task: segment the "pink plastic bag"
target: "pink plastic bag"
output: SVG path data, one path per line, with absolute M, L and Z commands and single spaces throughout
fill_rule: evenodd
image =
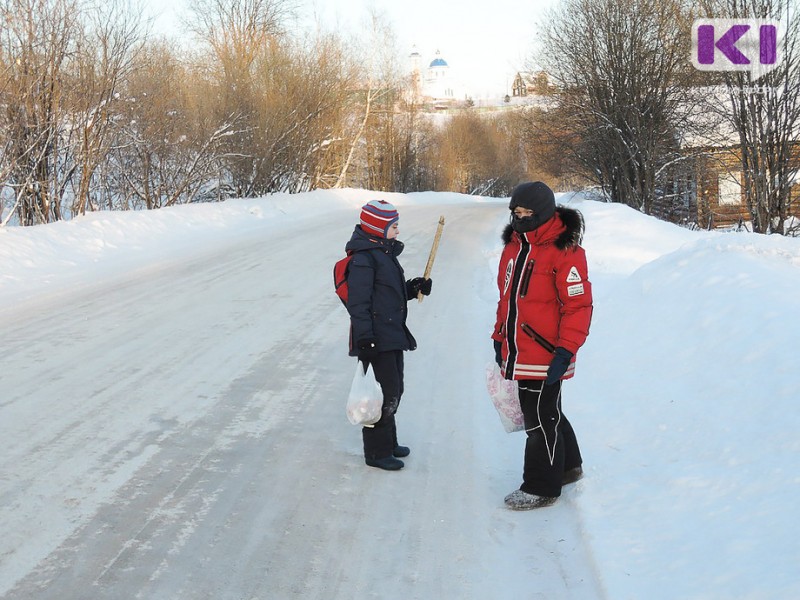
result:
M 519 402 L 517 381 L 508 380 L 503 377 L 498 366 L 494 361 L 486 366 L 486 384 L 489 395 L 499 415 L 505 431 L 509 433 L 524 430 L 524 419 Z

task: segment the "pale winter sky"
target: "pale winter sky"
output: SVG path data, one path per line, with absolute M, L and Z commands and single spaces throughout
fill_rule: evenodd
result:
M 382 11 L 393 26 L 402 58 L 406 58 L 414 45 L 422 56 L 424 64 L 428 64 L 438 50 L 450 66 L 453 77 L 461 82 L 467 92 L 474 97 L 497 96 L 509 91 L 515 71 L 523 70 L 536 42 L 537 24 L 543 21 L 546 12 L 557 4 L 559 0 L 462 0 L 457 3 L 425 0 L 299 0 L 301 21 L 310 25 L 315 19 L 348 34 L 364 29 L 369 7 Z M 158 17 L 155 24 L 156 32 L 175 30 L 178 14 L 185 9 L 186 0 L 144 0 L 151 14 Z

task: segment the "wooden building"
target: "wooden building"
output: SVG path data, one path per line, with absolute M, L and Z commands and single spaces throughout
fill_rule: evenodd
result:
M 681 152 L 684 157 L 676 173 L 677 187 L 689 195 L 689 221 L 694 221 L 702 228 L 725 228 L 753 222 L 746 202 L 745 185 L 739 136 L 728 118 L 724 117 L 719 111 L 705 110 L 701 108 L 691 118 L 692 124 L 681 144 Z M 800 218 L 800 186 L 794 184 L 790 197 L 790 214 Z M 721 105 L 729 104 L 728 93 L 724 88 L 707 88 L 706 93 L 718 96 L 717 103 Z M 792 154 L 793 166 L 800 167 L 800 142 L 796 142 Z M 734 107 L 729 107 L 728 112 L 733 111 Z
M 523 72 L 517 72 L 512 85 L 512 95 L 515 97 L 523 97 L 531 95 L 547 95 L 553 91 L 553 86 L 550 85 L 548 74 L 542 70 L 537 73 Z
M 696 200 L 698 225 L 704 228 L 714 228 L 729 227 L 753 221 L 746 202 L 740 150 L 731 148 L 718 149 L 712 148 L 707 150 L 695 159 Z M 790 194 L 790 214 L 800 219 L 800 182 L 795 181 Z M 797 165 L 800 166 L 800 145 L 794 155 Z

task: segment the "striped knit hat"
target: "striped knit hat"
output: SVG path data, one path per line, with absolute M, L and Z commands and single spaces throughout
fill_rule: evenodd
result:
M 360 215 L 360 223 L 361 227 L 367 234 L 385 238 L 390 226 L 399 220 L 399 214 L 393 205 L 383 200 L 372 200 L 363 206 Z

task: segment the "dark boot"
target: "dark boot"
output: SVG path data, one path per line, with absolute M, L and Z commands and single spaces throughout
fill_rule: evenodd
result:
M 388 457 L 392 456 L 392 452 L 395 445 L 392 438 L 390 423 L 387 419 L 383 418 L 371 427 L 366 427 L 362 428 L 362 436 L 363 440 L 364 456 L 371 459 Z
M 386 470 L 398 470 L 404 467 L 404 463 L 393 456 L 393 450 L 396 445 L 393 438 L 394 422 L 394 416 L 385 414 L 373 427 L 363 427 L 362 432 L 366 465 Z
M 392 436 L 393 452 L 393 456 L 399 458 L 407 457 L 410 453 L 410 449 L 408 447 L 399 445 L 397 439 L 396 420 L 393 415 L 390 425 Z
M 577 482 L 579 480 L 583 477 L 583 470 L 581 466 L 579 466 L 565 471 L 562 477 L 562 486 Z
M 393 456 L 399 458 L 407 457 L 410 453 L 410 449 L 405 446 L 395 445 L 393 452 Z
M 404 463 L 398 459 L 390 456 L 385 458 L 375 459 L 369 458 L 365 458 L 365 463 L 369 466 L 391 471 L 399 470 L 404 467 Z

